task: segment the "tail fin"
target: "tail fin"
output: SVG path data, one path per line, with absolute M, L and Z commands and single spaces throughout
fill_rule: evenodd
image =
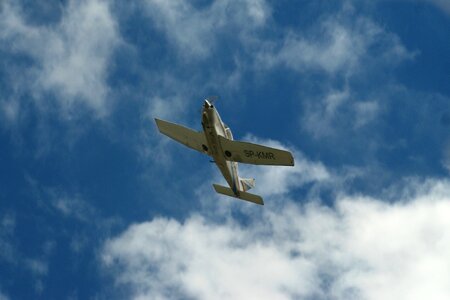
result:
M 240 178 L 241 185 L 244 191 L 246 191 L 250 190 L 250 189 L 255 187 L 255 179 L 253 178 Z
M 264 201 L 263 200 L 260 196 L 249 193 L 242 191 L 239 192 L 239 195 L 236 195 L 231 188 L 225 187 L 217 184 L 213 184 L 214 188 L 216 191 L 218 193 L 232 197 L 251 202 L 262 205 L 264 205 Z

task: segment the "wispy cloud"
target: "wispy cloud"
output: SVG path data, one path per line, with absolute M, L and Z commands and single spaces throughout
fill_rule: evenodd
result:
M 0 291 L 0 300 L 7 300 L 11 298 L 8 297 Z
M 450 2 L 446 0 L 379 0 L 382 1 L 392 1 L 415 2 L 419 2 L 428 3 L 440 9 L 445 13 L 449 15 L 450 15 Z
M 227 34 L 231 29 L 235 29 L 241 37 L 249 31 L 263 25 L 268 17 L 268 7 L 264 0 L 216 1 L 209 5 L 203 8 L 199 8 L 190 3 L 180 0 L 172 1 L 146 0 L 145 5 L 146 11 L 155 23 L 167 36 L 170 42 L 174 45 L 181 56 L 188 57 L 207 57 L 216 46 L 218 36 Z
M 48 271 L 48 266 L 47 262 L 41 260 L 35 259 L 27 259 L 26 262 L 26 264 L 28 267 L 34 274 L 42 276 L 43 275 L 47 275 Z
M 343 90 L 332 90 L 318 100 L 316 101 L 306 101 L 304 105 L 306 109 L 306 113 L 302 117 L 301 121 L 303 128 L 316 138 L 332 135 L 335 131 L 337 127 L 342 126 L 341 124 L 337 124 L 340 120 L 339 116 L 344 108 L 349 106 L 351 102 L 350 90 L 347 87 Z
M 5 214 L 1 217 L 0 230 L 0 260 L 3 260 L 9 263 L 13 263 L 15 256 L 15 248 L 13 244 L 13 240 L 16 223 L 16 217 L 12 214 Z
M 36 201 L 41 208 L 48 211 L 52 214 L 56 216 L 72 219 L 76 221 L 80 224 L 80 232 L 83 231 L 81 227 L 95 228 L 108 231 L 113 227 L 121 223 L 121 219 L 118 217 L 104 217 L 102 213 L 91 203 L 85 200 L 81 194 L 75 193 L 70 193 L 59 188 L 57 188 L 42 186 L 39 181 L 31 179 L 30 178 L 32 191 L 35 195 Z M 76 244 L 84 237 L 78 239 L 79 241 L 75 241 Z
M 102 116 L 107 113 L 111 105 L 107 98 L 109 88 L 106 82 L 109 68 L 108 62 L 116 46 L 121 42 L 117 30 L 117 26 L 110 12 L 108 3 L 101 0 L 86 0 L 80 2 L 72 1 L 65 7 L 61 18 L 58 23 L 47 26 L 31 24 L 22 15 L 19 5 L 11 1 L 3 2 L 0 14 L 0 38 L 3 50 L 12 55 L 25 55 L 32 60 L 31 67 L 23 68 L 16 66 L 17 75 L 9 80 L 20 81 L 22 88 L 20 94 L 28 93 L 32 96 L 41 109 L 52 106 L 56 104 L 66 116 L 71 116 L 73 112 L 80 104 L 95 112 L 96 116 Z M 2 110 L 8 118 L 15 119 L 17 115 L 17 105 L 8 100 L 3 106 Z M 50 104 L 48 98 L 49 93 L 54 95 L 55 102 Z
M 445 12 L 450 15 L 450 2 L 446 0 L 423 0 L 421 1 L 429 2 L 437 6 L 443 10 Z
M 64 216 L 68 217 L 72 217 L 80 221 L 85 222 L 89 222 L 96 218 L 95 217 L 96 213 L 94 208 L 88 203 L 80 198 L 79 196 L 69 197 L 66 195 L 58 195 L 60 196 L 53 195 L 51 201 L 54 208 Z
M 450 139 L 449 139 L 444 146 L 443 153 L 443 157 L 442 162 L 443 166 L 447 169 L 448 172 L 450 172 Z
M 39 293 L 43 291 L 44 287 L 41 279 L 47 275 L 48 271 L 48 263 L 46 257 L 40 258 L 26 258 L 20 250 L 17 244 L 15 228 L 16 226 L 16 216 L 12 214 L 6 214 L 2 216 L 0 226 L 0 262 L 7 266 L 5 273 L 9 272 L 8 267 L 12 267 L 16 269 L 20 268 L 30 272 L 33 278 L 35 290 Z M 4 295 L 3 295 L 0 290 L 0 299 L 9 299 Z M 36 248 L 35 252 L 39 252 Z
M 386 31 L 380 26 L 369 18 L 362 16 L 355 16 L 352 7 L 345 4 L 342 10 L 325 18 L 311 27 L 301 32 L 288 32 L 282 41 L 274 41 L 267 43 L 265 50 L 258 53 L 260 66 L 270 67 L 281 66 L 303 73 L 318 70 L 323 71 L 332 75 L 338 73 L 349 75 L 359 72 L 377 63 L 394 64 L 414 56 L 401 43 L 396 35 Z

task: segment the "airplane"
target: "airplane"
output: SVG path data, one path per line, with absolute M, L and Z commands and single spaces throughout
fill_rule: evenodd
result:
M 188 147 L 210 156 L 218 167 L 230 187 L 226 187 L 218 184 L 212 184 L 217 193 L 262 205 L 264 205 L 264 201 L 260 196 L 246 192 L 255 186 L 255 179 L 240 178 L 238 174 L 238 163 L 261 165 L 294 166 L 294 159 L 291 153 L 287 151 L 256 144 L 252 143 L 234 140 L 230 129 L 221 119 L 211 99 L 207 98 L 204 102 L 201 113 L 203 131 L 198 131 L 173 123 L 155 118 L 158 129 L 163 134 Z

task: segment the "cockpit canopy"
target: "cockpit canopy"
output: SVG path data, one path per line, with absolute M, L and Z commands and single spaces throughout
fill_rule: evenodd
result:
M 227 138 L 233 140 L 233 136 L 230 128 L 225 124 L 224 123 L 225 129 L 225 133 Z

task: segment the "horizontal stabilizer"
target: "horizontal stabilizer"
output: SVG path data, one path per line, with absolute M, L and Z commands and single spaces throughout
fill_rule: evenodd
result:
M 288 151 L 251 143 L 232 140 L 219 136 L 219 140 L 226 160 L 249 164 L 262 165 L 271 165 L 294 166 L 294 159 L 291 153 Z
M 231 188 L 222 186 L 217 184 L 213 184 L 213 186 L 217 193 L 218 193 L 232 197 L 251 202 L 261 205 L 265 205 L 263 200 L 260 196 L 253 194 L 241 191 L 239 191 L 239 195 L 236 195 Z
M 203 132 L 198 132 L 186 127 L 173 123 L 158 119 L 155 119 L 157 125 L 160 132 L 173 139 L 183 144 L 188 147 L 203 153 L 207 153 L 208 149 L 206 145 L 207 145 L 206 139 Z

